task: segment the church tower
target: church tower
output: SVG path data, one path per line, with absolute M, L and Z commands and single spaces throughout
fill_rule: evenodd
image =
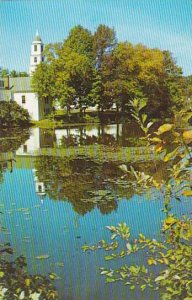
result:
M 37 31 L 34 39 L 31 46 L 30 64 L 29 74 L 32 75 L 32 74 L 35 70 L 37 65 L 41 63 L 44 59 L 42 52 L 43 52 L 43 44 L 41 39 Z

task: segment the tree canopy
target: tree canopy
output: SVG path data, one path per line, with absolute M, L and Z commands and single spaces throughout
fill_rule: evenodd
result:
M 26 126 L 25 125 L 29 124 L 30 120 L 30 118 L 29 114 L 27 110 L 23 108 L 15 102 L 7 103 L 9 102 L 0 102 L 0 126 L 4 127 Z
M 11 71 L 8 69 L 3 69 L 2 68 L 1 73 L 2 78 L 5 78 L 9 76 L 12 77 L 27 77 L 29 76 L 27 72 L 25 71 L 19 71 L 19 72 L 15 70 L 11 70 Z
M 173 110 L 181 107 L 186 93 L 186 82 L 183 77 L 181 68 L 177 66 L 176 62 L 169 51 L 162 51 L 159 49 L 152 49 L 140 44 L 134 45 L 129 42 L 117 42 L 115 30 L 105 25 L 100 24 L 94 33 L 79 25 L 71 29 L 68 36 L 63 43 L 52 44 L 46 45 L 44 53 L 45 57 L 45 61 L 38 65 L 33 77 L 33 83 L 36 90 L 39 94 L 40 98 L 49 98 L 57 100 L 63 108 L 66 107 L 69 113 L 71 104 L 78 103 L 81 112 L 83 107 L 98 105 L 98 109 L 109 109 L 114 106 L 123 112 L 130 112 L 130 102 L 135 98 L 146 98 L 147 102 L 147 111 L 152 117 L 170 116 Z

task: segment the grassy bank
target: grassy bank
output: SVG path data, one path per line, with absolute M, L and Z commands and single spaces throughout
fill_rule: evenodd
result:
M 39 121 L 33 121 L 31 122 L 33 126 L 35 126 L 46 129 L 52 128 L 56 128 L 70 126 L 75 126 L 89 124 L 107 123 L 109 124 L 113 122 L 116 123 L 127 121 L 131 118 L 130 117 L 127 113 L 125 114 L 119 113 L 121 112 L 111 111 L 100 112 L 94 111 L 86 111 L 86 113 L 82 115 L 76 110 L 70 111 L 70 115 L 68 115 L 62 111 L 58 111 L 54 116 L 50 116 L 46 118 Z

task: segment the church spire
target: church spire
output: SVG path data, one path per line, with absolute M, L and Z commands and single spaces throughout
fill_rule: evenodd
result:
M 39 35 L 38 31 L 37 29 L 36 34 L 31 46 L 30 64 L 30 67 L 29 72 L 31 76 L 33 72 L 34 72 L 38 64 L 40 64 L 43 60 L 43 56 L 42 51 L 43 53 L 43 44 L 40 36 Z

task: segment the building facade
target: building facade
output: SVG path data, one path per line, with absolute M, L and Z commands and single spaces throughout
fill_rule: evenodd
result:
M 49 100 L 45 100 L 39 99 L 38 94 L 34 90 L 32 86 L 31 79 L 36 68 L 38 64 L 44 61 L 43 52 L 43 44 L 38 32 L 37 32 L 31 46 L 30 62 L 29 71 L 30 77 L 19 77 L 11 78 L 9 77 L 4 79 L 0 78 L 0 101 L 14 101 L 18 103 L 22 107 L 28 111 L 31 118 L 31 120 L 38 121 L 44 118 L 48 114 L 50 113 L 51 109 L 51 104 Z

